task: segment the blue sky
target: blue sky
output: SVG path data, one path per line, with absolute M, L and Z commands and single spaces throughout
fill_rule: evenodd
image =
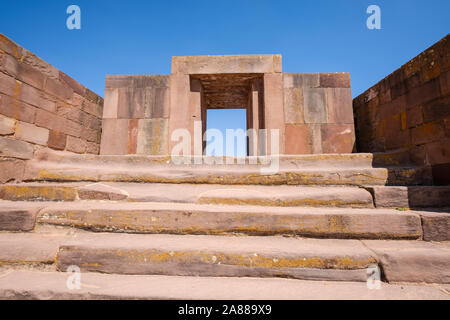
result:
M 417 0 L 317 0 L 313 1 L 231 0 L 193 0 L 177 1 L 129 0 L 125 1 L 87 0 L 32 0 L 14 1 L 2 0 L 0 15 L 0 32 L 68 74 L 92 90 L 103 96 L 105 74 L 170 74 L 171 56 L 217 54 L 283 54 L 283 72 L 351 72 L 352 93 L 355 97 L 447 34 L 450 29 L 450 0 Z M 68 30 L 66 26 L 66 8 L 72 4 L 80 5 L 82 13 L 82 30 Z M 381 30 L 369 30 L 366 26 L 367 15 L 366 10 L 371 3 L 381 7 Z M 230 127 L 234 116 L 216 118 L 217 126 Z

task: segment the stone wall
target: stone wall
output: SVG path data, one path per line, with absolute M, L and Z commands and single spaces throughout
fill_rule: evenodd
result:
M 308 154 L 331 153 L 351 153 L 354 149 L 355 137 L 349 73 L 287 73 L 283 75 L 284 93 L 284 101 L 286 148 L 286 154 Z
M 80 153 L 99 154 L 101 131 L 101 119 L 103 110 L 103 99 L 68 76 L 4 36 L 0 34 L 0 183 L 12 180 L 20 180 L 24 166 L 24 160 L 32 159 L 35 151 L 44 148 Z
M 380 152 L 403 149 L 409 153 L 409 161 L 418 165 L 431 166 L 433 179 L 436 184 L 450 183 L 450 94 L 450 39 L 448 34 L 447 36 L 388 76 L 353 100 L 357 134 L 357 152 Z
M 170 82 L 170 75 L 139 75 L 137 76 L 106 76 L 105 105 L 103 115 L 103 132 L 101 142 L 101 154 L 112 155 L 140 154 L 145 155 L 169 155 L 168 144 L 168 123 L 170 94 L 169 90 Z

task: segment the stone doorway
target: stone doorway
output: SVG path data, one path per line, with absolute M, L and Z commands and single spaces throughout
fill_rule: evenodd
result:
M 265 128 L 264 123 L 264 103 L 263 80 L 263 74 L 252 73 L 230 74 L 197 74 L 190 75 L 190 88 L 191 92 L 197 92 L 200 96 L 200 103 L 202 127 L 202 138 L 207 128 L 207 120 L 208 110 L 217 110 L 246 109 L 246 129 L 256 129 L 256 133 Z M 247 136 L 247 155 L 259 155 L 260 151 L 264 149 L 260 139 L 249 139 Z M 203 141 L 202 145 L 203 155 L 206 147 L 206 141 Z

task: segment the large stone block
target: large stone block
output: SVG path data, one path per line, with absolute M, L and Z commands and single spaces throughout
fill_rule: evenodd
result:
M 328 123 L 327 116 L 326 91 L 322 88 L 303 88 L 304 106 L 304 113 L 305 123 L 312 124 Z
M 27 123 L 18 121 L 15 132 L 15 136 L 17 139 L 37 144 L 41 145 L 46 146 L 49 138 L 49 130 L 45 128 L 39 127 L 32 124 Z
M 284 73 L 283 76 L 284 89 L 293 88 L 301 88 L 305 87 L 310 88 L 315 88 L 320 86 L 320 74 L 318 73 Z
M 36 110 L 39 110 L 34 107 L 20 101 L 9 96 L 0 94 L 0 113 L 8 117 L 22 121 L 30 123 L 34 123 L 36 114 Z
M 59 71 L 59 78 L 60 82 L 71 88 L 73 91 L 82 96 L 85 94 L 86 88 L 78 82 L 63 72 Z
M 328 123 L 349 124 L 353 124 L 353 113 L 351 92 L 351 88 L 326 88 L 326 97 L 328 117 Z
M 443 123 L 439 121 L 440 122 L 433 122 L 427 123 L 421 126 L 411 129 L 411 142 L 416 145 L 427 143 L 439 140 L 439 139 L 444 138 L 445 134 L 444 127 Z
M 50 78 L 46 80 L 44 90 L 47 93 L 59 99 L 68 102 L 69 100 L 70 102 L 73 95 L 73 90 L 68 86 L 62 83 L 59 80 L 51 79 Z
M 119 89 L 117 88 L 106 88 L 105 91 L 105 101 L 103 111 L 103 118 L 106 119 L 116 119 L 118 116 L 119 94 Z
M 86 151 L 86 141 L 85 141 L 81 139 L 70 136 L 67 136 L 66 149 L 68 151 L 70 151 L 76 153 L 85 153 Z
M 165 155 L 169 154 L 168 143 L 168 119 L 140 119 L 138 122 L 137 147 L 137 154 L 160 155 Z
M 439 164 L 443 164 L 450 163 L 450 138 L 447 138 L 431 143 L 425 145 L 426 155 L 427 153 L 427 159 L 428 163 L 432 165 Z
M 25 161 L 21 160 L 4 158 L 0 158 L 0 183 L 5 183 L 11 181 L 21 181 L 23 177 L 25 165 Z M 5 145 L 3 144 L 0 136 L 0 156 L 4 155 L 1 148 Z
M 425 241 L 450 241 L 450 213 L 448 212 L 435 210 L 435 212 L 421 212 L 422 223 L 423 231 L 423 237 Z
M 66 146 L 66 141 L 67 137 L 64 133 L 52 130 L 51 130 L 49 134 L 48 145 L 50 148 L 58 150 L 64 150 Z
M 286 124 L 305 124 L 304 117 L 303 96 L 302 92 L 302 88 L 284 88 L 284 104 L 285 120 Z
M 321 126 L 322 150 L 323 153 L 352 153 L 354 148 L 355 140 L 354 128 L 352 124 L 325 124 Z
M 286 125 L 286 145 L 285 149 L 287 154 L 309 154 L 313 153 L 312 145 L 313 143 L 312 130 L 311 126 L 307 125 Z
M 0 48 L 1 50 L 18 59 L 22 56 L 23 49 L 14 42 L 2 34 L 0 34 Z
M 46 110 L 52 112 L 56 112 L 56 103 L 53 99 L 46 95 L 42 92 L 24 83 L 22 83 L 20 87 L 20 92 L 19 96 L 20 100 L 38 108 Z
M 128 148 L 128 119 L 103 119 L 102 126 L 102 133 L 101 142 L 100 153 L 104 155 L 123 155 L 127 154 Z
M 418 87 L 414 88 L 406 94 L 406 104 L 407 108 L 411 108 L 418 105 L 425 103 L 437 98 L 441 95 L 440 90 L 440 84 L 439 79 L 434 79 Z
M 350 88 L 350 74 L 348 73 L 321 73 L 320 76 L 320 87 L 325 88 Z
M 271 130 L 279 130 L 279 151 L 277 152 L 271 145 L 276 142 L 268 139 L 267 148 L 268 154 L 272 154 L 272 148 L 277 153 L 284 154 L 285 140 L 284 96 L 283 91 L 283 77 L 281 73 L 274 73 L 272 74 L 265 74 L 263 79 L 264 83 L 264 111 L 265 127 L 269 133 L 268 137 L 271 137 Z
M 14 133 L 16 122 L 17 121 L 13 119 L 8 117 L 0 116 L 0 135 L 10 135 Z
M 17 98 L 19 97 L 21 87 L 21 83 L 15 80 L 13 77 L 1 72 L 0 73 L 0 93 Z
M 34 151 L 33 146 L 29 143 L 22 141 L 10 138 L 0 137 L 0 156 L 5 157 L 9 157 L 21 159 L 32 159 Z
M 230 55 L 222 56 L 218 56 L 197 56 L 175 57 L 172 58 L 172 74 L 201 74 L 224 73 L 282 73 L 281 59 L 281 55 Z

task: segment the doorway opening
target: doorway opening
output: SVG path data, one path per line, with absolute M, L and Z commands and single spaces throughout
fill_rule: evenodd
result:
M 211 109 L 207 110 L 206 140 L 206 147 L 204 153 L 207 156 L 234 156 L 238 157 L 247 156 L 247 138 L 246 134 L 247 128 L 247 111 L 243 108 L 238 109 Z
M 191 92 L 199 93 L 199 100 L 201 107 L 202 134 L 209 142 L 203 141 L 203 154 L 213 156 L 236 156 L 259 155 L 260 150 L 265 150 L 265 145 L 263 145 L 255 139 L 249 139 L 246 134 L 248 129 L 255 129 L 257 133 L 258 131 L 265 128 L 264 109 L 264 88 L 263 74 L 190 74 Z M 215 135 L 222 135 L 222 147 L 213 141 L 212 133 L 205 134 L 207 129 L 214 129 L 218 129 Z M 232 129 L 231 138 L 229 135 L 227 143 L 227 129 Z M 208 147 L 206 143 L 215 145 L 215 148 Z

